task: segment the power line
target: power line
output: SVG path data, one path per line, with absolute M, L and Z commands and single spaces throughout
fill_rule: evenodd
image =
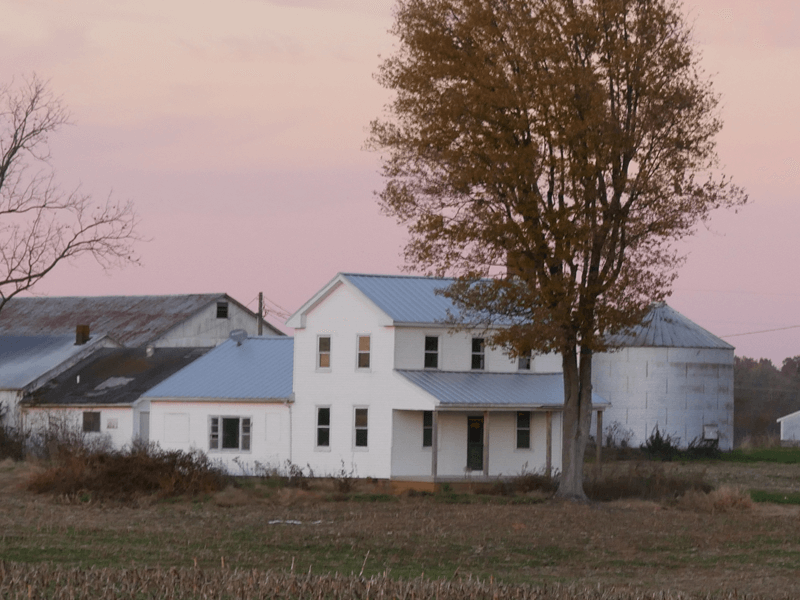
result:
M 792 325 L 794 326 L 789 326 L 778 328 L 749 332 L 733 334 L 723 335 L 718 337 L 725 339 L 726 338 L 742 336 L 758 334 L 773 332 L 782 331 L 796 328 L 800 328 L 800 325 Z

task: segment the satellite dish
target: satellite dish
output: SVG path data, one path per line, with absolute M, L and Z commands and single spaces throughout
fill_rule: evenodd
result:
M 247 331 L 243 329 L 235 329 L 230 332 L 229 337 L 237 342 L 237 345 L 241 345 L 244 340 L 247 339 L 248 335 Z

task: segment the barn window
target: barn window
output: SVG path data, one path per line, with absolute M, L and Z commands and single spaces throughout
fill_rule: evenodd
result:
M 531 421 L 531 413 L 527 411 L 518 411 L 516 419 L 516 449 L 530 449 L 531 433 L 531 429 L 530 425 Z
M 217 310 L 216 315 L 218 319 L 227 319 L 229 315 L 228 308 L 228 302 L 217 302 Z
M 471 368 L 474 370 L 483 370 L 485 366 L 485 346 L 483 338 L 472 338 L 472 347 Z
M 439 364 L 438 358 L 439 338 L 435 336 L 425 336 L 424 355 L 424 368 L 437 369 Z
M 101 432 L 101 413 L 97 411 L 85 411 L 83 414 L 83 426 L 82 428 L 83 432 Z
M 209 418 L 209 450 L 229 450 L 250 451 L 251 447 L 251 419 L 248 417 L 231 417 L 213 416 Z
M 317 363 L 317 369 L 329 369 L 331 365 L 330 361 L 331 357 L 331 340 L 330 336 L 318 336 Z
M 316 446 L 319 448 L 324 448 L 326 449 L 330 447 L 330 407 L 317 407 L 317 433 Z
M 423 447 L 432 447 L 433 431 L 433 411 L 423 411 L 423 427 L 422 431 L 423 435 Z
M 366 448 L 368 445 L 368 408 L 355 408 L 354 413 L 355 437 L 355 446 L 361 448 Z
M 357 336 L 357 367 L 360 369 L 370 369 L 370 335 Z

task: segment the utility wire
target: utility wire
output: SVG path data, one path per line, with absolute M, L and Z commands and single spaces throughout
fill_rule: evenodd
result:
M 794 326 L 789 326 L 778 328 L 749 332 L 733 334 L 723 335 L 718 337 L 725 339 L 726 338 L 742 336 L 758 334 L 773 332 L 782 331 L 791 329 L 800 328 L 800 325 L 792 325 Z

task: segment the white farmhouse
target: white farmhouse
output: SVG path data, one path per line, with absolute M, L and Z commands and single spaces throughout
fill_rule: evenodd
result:
M 500 350 L 486 347 L 482 330 L 453 331 L 445 320 L 456 309 L 450 300 L 436 293 L 450 284 L 452 280 L 421 277 L 339 274 L 294 314 L 286 323 L 295 329 L 294 389 L 295 402 L 292 408 L 292 461 L 299 466 L 310 465 L 317 475 L 333 474 L 344 468 L 359 476 L 432 483 L 543 471 L 561 468 L 563 389 L 559 358 L 542 356 L 513 361 Z M 595 410 L 603 410 L 607 403 L 595 396 Z
M 616 423 L 631 433 L 630 445 L 639 446 L 658 428 L 660 432 L 680 441 L 682 447 L 695 440 L 717 439 L 721 450 L 731 450 L 733 442 L 733 381 L 734 347 L 699 326 L 664 303 L 656 303 L 641 324 L 628 332 L 611 337 L 610 342 L 623 347 L 620 351 L 596 354 L 593 359 L 593 384 L 595 392 L 611 403 L 611 407 L 603 413 L 606 431 Z

